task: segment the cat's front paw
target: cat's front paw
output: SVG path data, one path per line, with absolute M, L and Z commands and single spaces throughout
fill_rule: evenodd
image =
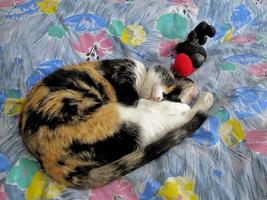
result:
M 199 111 L 204 112 L 208 111 L 212 106 L 214 102 L 214 98 L 212 93 L 208 92 L 203 92 L 200 96 L 195 105 Z
M 169 115 L 179 115 L 190 110 L 192 108 L 189 105 L 177 102 L 164 101 L 163 100 L 160 104 L 161 113 Z
M 181 102 L 181 103 L 190 104 L 192 100 L 192 99 L 196 97 L 198 93 L 198 89 L 197 89 L 196 85 L 191 85 L 193 86 L 190 86 L 184 89 L 181 93 L 179 97 L 179 98 Z

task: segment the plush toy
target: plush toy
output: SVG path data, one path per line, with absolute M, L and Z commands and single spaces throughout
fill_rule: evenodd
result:
M 203 46 L 206 43 L 208 35 L 210 38 L 214 36 L 216 32 L 215 28 L 203 21 L 203 22 L 199 23 L 194 30 L 190 32 L 187 38 L 184 42 L 176 44 L 175 51 L 177 53 L 174 64 L 173 64 L 171 69 L 175 72 L 179 74 L 184 77 L 187 77 L 204 63 L 207 57 L 207 54 Z

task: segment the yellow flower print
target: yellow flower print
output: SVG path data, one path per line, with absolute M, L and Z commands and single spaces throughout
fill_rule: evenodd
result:
M 64 187 L 66 186 L 60 185 L 57 183 L 53 181 L 50 181 L 45 191 L 43 198 L 46 199 L 51 199 L 56 197 L 66 188 Z
M 41 171 L 37 171 L 33 177 L 31 184 L 27 189 L 26 192 L 26 200 L 37 200 L 42 199 L 46 200 L 50 199 L 55 198 L 65 189 L 65 187 L 54 182 L 49 179 L 48 176 Z
M 59 4 L 59 0 L 45 0 L 38 2 L 37 5 L 43 13 L 48 14 L 54 14 L 56 12 L 58 4 Z
M 232 147 L 237 144 L 244 139 L 245 135 L 245 133 L 239 121 L 235 119 L 231 119 L 227 121 L 220 126 L 219 130 L 221 138 L 225 144 L 229 146 L 230 147 Z
M 123 43 L 133 46 L 138 46 L 142 44 L 144 42 L 145 38 L 145 32 L 142 26 L 135 24 L 131 24 L 133 25 L 129 25 L 123 30 L 120 38 Z
M 166 180 L 159 190 L 157 196 L 161 197 L 166 200 L 175 200 L 179 199 L 188 200 L 198 200 L 198 196 L 195 192 L 194 194 L 194 188 L 195 184 L 192 178 L 190 177 L 171 177 Z
M 221 40 L 222 44 L 224 42 L 230 42 L 232 38 L 232 36 L 234 32 L 234 28 L 232 28 L 228 31 L 227 31 L 223 38 Z
M 4 113 L 10 116 L 15 116 L 20 114 L 21 112 L 24 101 L 24 99 L 18 98 L 7 98 L 4 103 L 3 112 Z

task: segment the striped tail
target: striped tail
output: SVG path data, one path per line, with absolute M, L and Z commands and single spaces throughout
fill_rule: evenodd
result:
M 198 129 L 207 118 L 207 115 L 202 113 L 197 113 L 192 119 L 191 121 L 186 124 L 181 128 L 170 131 L 164 136 L 156 141 L 148 145 L 143 148 L 126 155 L 115 161 L 103 166 L 91 169 L 89 171 L 85 176 L 74 177 L 69 181 L 73 187 L 81 189 L 82 188 L 92 188 L 102 186 L 112 181 L 125 175 L 142 166 L 157 158 L 163 154 L 175 145 L 180 143 L 187 137 L 192 133 Z

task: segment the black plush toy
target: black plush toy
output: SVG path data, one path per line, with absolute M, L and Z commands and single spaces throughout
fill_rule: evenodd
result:
M 214 36 L 216 32 L 214 27 L 210 25 L 203 21 L 203 22 L 199 23 L 194 30 L 190 32 L 186 40 L 184 42 L 176 44 L 175 50 L 177 54 L 175 59 L 175 63 L 172 66 L 172 70 L 182 76 L 187 77 L 204 63 L 207 57 L 207 55 L 206 51 L 202 45 L 204 45 L 205 44 L 207 40 L 207 36 L 212 37 Z

